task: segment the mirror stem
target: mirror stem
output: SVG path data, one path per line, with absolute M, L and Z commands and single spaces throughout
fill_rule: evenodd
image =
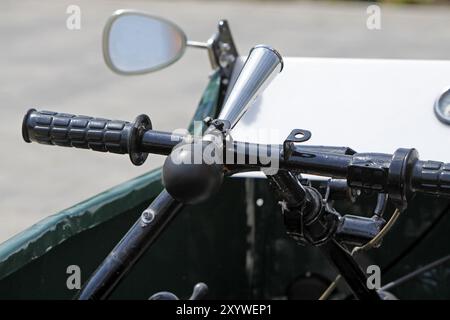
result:
M 203 42 L 193 41 L 187 40 L 186 45 L 189 47 L 205 49 L 208 49 L 209 47 L 207 43 Z

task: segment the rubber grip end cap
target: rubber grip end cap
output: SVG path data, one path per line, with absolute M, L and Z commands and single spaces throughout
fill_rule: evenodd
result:
M 30 109 L 29 109 L 23 119 L 22 126 L 22 136 L 25 142 L 30 143 L 31 143 L 30 136 L 29 138 L 28 128 L 27 124 L 28 124 L 29 117 L 31 114 L 31 113 L 36 111 L 36 109 L 32 108 Z

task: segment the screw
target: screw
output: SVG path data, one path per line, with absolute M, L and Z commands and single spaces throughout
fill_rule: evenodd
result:
M 144 224 L 148 224 L 152 222 L 154 220 L 154 216 L 155 216 L 154 212 L 150 210 L 145 210 L 142 214 L 141 219 Z

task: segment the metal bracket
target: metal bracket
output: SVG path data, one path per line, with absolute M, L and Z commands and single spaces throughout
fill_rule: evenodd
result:
M 294 147 L 295 143 L 299 143 L 307 141 L 311 138 L 312 135 L 310 131 L 301 129 L 295 129 L 291 131 L 291 132 L 288 136 L 283 143 L 283 153 L 284 159 L 288 159 L 292 154 Z
M 220 20 L 218 24 L 218 31 L 207 41 L 208 47 L 208 51 L 211 64 L 212 68 L 215 69 L 219 68 L 221 72 L 222 78 L 226 78 L 228 81 L 230 80 L 234 65 L 238 57 L 238 53 L 231 34 L 229 26 L 227 20 Z
M 208 127 L 212 126 L 217 130 L 221 132 L 225 135 L 226 135 L 231 128 L 231 125 L 229 121 L 220 119 L 213 119 L 210 117 L 206 117 L 203 121 Z

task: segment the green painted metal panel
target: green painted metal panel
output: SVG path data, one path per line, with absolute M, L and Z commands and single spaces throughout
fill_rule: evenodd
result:
M 201 205 L 188 207 L 182 210 L 164 233 L 152 247 L 141 259 L 112 295 L 111 299 L 146 299 L 155 292 L 162 290 L 171 290 L 183 297 L 188 297 L 195 282 L 202 281 L 208 283 L 212 290 L 211 298 L 223 297 L 228 298 L 249 296 L 245 266 L 246 248 L 245 188 L 241 180 L 232 179 L 225 182 L 223 192 Z M 154 199 L 146 198 L 145 202 L 136 202 L 135 206 L 96 226 L 74 235 L 50 250 L 44 255 L 25 264 L 22 267 L 0 281 L 0 299 L 70 299 L 76 294 L 76 290 L 69 290 L 66 285 L 66 270 L 69 265 L 80 266 L 82 282 L 86 281 L 89 276 L 96 268 L 139 216 L 141 211 Z M 235 199 L 233 201 L 222 201 L 223 197 Z

